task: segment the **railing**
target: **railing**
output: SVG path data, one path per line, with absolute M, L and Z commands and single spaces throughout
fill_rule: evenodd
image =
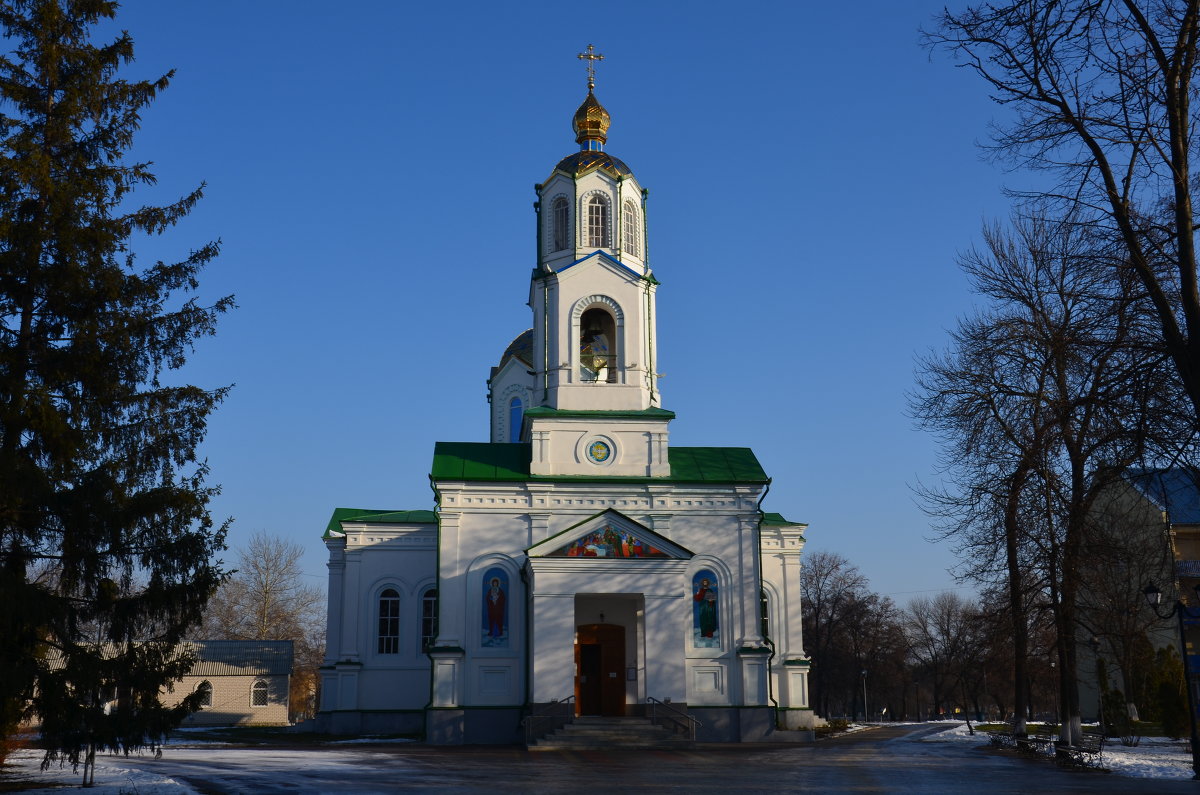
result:
M 662 725 L 677 733 L 686 734 L 689 740 L 695 741 L 696 729 L 703 725 L 700 721 L 690 714 L 667 703 L 651 697 L 647 697 L 647 716 L 653 725 Z
M 547 704 L 535 705 L 530 715 L 522 719 L 522 724 L 525 729 L 525 742 L 528 747 L 534 741 L 560 728 L 571 720 L 575 715 L 574 705 L 575 695 L 573 694 L 559 700 L 553 700 Z

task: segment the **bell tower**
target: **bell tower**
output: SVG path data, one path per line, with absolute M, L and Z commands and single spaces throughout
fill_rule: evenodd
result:
M 655 296 L 658 283 L 648 265 L 645 212 L 647 195 L 626 163 L 604 151 L 612 118 L 595 97 L 595 64 L 604 58 L 590 46 L 578 56 L 588 65 L 588 94 L 574 115 L 572 126 L 580 149 L 559 161 L 545 182 L 537 184 L 538 260 L 531 282 L 529 303 L 533 310 L 533 405 L 526 413 L 529 441 L 533 443 L 532 473 L 537 474 L 668 476 L 666 426 L 673 414 L 662 409 L 656 370 Z

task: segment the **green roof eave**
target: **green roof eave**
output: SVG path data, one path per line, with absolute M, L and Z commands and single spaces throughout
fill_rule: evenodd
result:
M 572 417 L 591 418 L 600 417 L 618 419 L 674 419 L 676 415 L 673 411 L 655 407 L 639 410 L 616 411 L 612 410 L 563 410 L 539 406 L 530 408 L 525 411 L 524 416 L 532 418 L 549 417 L 557 417 L 568 418 Z
M 329 538 L 334 532 L 341 532 L 341 526 L 343 522 L 350 522 L 366 524 L 437 524 L 437 516 L 433 510 L 410 510 L 406 511 L 386 510 L 375 510 L 348 508 L 336 508 L 326 528 L 322 538 Z
M 761 521 L 761 525 L 772 526 L 806 526 L 804 522 L 793 522 L 785 519 L 780 513 L 768 512 L 764 512 Z
M 573 482 L 610 483 L 686 483 L 765 484 L 769 479 L 751 450 L 747 448 L 699 447 L 670 447 L 668 451 L 671 474 L 665 477 L 582 475 L 530 475 L 531 445 L 527 443 L 486 443 L 438 442 L 435 447 L 434 458 L 430 476 L 433 481 Z

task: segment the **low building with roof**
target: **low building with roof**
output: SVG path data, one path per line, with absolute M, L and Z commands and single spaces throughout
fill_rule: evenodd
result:
M 195 691 L 203 691 L 200 709 L 187 717 L 182 726 L 264 725 L 269 726 L 289 725 L 289 692 L 293 663 L 293 641 L 223 640 L 204 640 L 180 644 L 197 659 L 189 674 L 176 684 L 166 703 L 173 695 L 175 703 Z
M 223 640 L 199 640 L 180 643 L 174 649 L 175 660 L 186 654 L 195 660 L 188 674 L 159 696 L 166 707 L 175 707 L 186 697 L 197 691 L 202 693 L 200 709 L 184 718 L 183 727 L 245 725 L 280 726 L 289 724 L 289 693 L 294 654 L 293 641 Z M 62 668 L 64 658 L 56 651 L 50 651 L 47 662 L 50 669 Z M 115 646 L 104 644 L 104 657 L 116 657 Z M 115 700 L 118 696 L 111 692 L 105 698 Z
M 671 447 L 668 427 L 676 414 L 663 407 L 658 370 L 655 299 L 659 283 L 649 265 L 645 223 L 646 195 L 628 165 L 602 151 L 611 119 L 590 90 L 573 121 L 581 151 L 559 161 L 538 189 L 537 262 L 528 288 L 533 325 L 508 344 L 488 380 L 491 428 L 488 442 L 438 442 L 429 474 L 436 510 L 335 509 L 323 536 L 329 553 L 328 626 L 318 730 L 337 732 L 415 732 L 436 743 L 505 743 L 530 740 L 563 719 L 665 716 L 698 740 L 729 741 L 806 738 L 815 721 L 808 704 L 808 665 L 801 634 L 800 563 L 806 525 L 761 509 L 771 480 L 748 447 Z

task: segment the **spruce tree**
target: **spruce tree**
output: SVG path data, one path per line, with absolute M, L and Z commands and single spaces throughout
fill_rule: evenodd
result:
M 83 766 L 86 784 L 96 749 L 155 748 L 164 733 L 199 704 L 194 696 L 169 709 L 159 695 L 191 667 L 173 651 L 223 577 L 217 559 L 226 529 L 211 522 L 206 465 L 195 456 L 210 414 L 226 392 L 168 382 L 166 372 L 181 367 L 196 341 L 214 333 L 217 317 L 233 305 L 231 297 L 203 305 L 194 294 L 202 268 L 217 254 L 217 243 L 204 244 L 177 262 L 136 263 L 130 244 L 140 236 L 157 235 L 180 221 L 201 197 L 200 188 L 165 206 L 138 206 L 133 191 L 155 181 L 148 164 L 128 158 L 140 114 L 167 85 L 173 73 L 148 81 L 127 81 L 117 74 L 133 60 L 133 42 L 127 32 L 95 44 L 95 27 L 113 18 L 118 4 L 109 0 L 0 0 L 0 28 L 9 45 L 0 60 L 0 732 L 18 717 L 37 715 L 48 749 L 43 766 L 59 761 Z

